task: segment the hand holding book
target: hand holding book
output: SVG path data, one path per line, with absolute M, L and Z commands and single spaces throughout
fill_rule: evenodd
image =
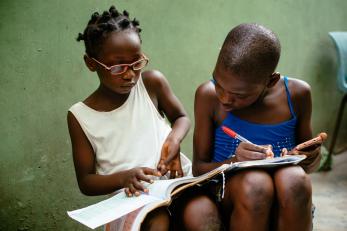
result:
M 307 158 L 299 164 L 304 168 L 305 171 L 309 173 L 314 171 L 319 165 L 320 159 L 321 159 L 320 150 L 321 146 L 323 143 L 327 138 L 327 134 L 323 132 L 322 132 L 315 137 L 298 145 L 295 147 L 290 151 L 284 150 L 282 151 L 282 155 L 305 155 Z

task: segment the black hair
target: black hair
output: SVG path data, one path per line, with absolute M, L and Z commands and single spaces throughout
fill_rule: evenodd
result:
M 281 46 L 277 36 L 270 30 L 259 24 L 240 24 L 231 30 L 228 34 L 223 44 L 219 57 L 219 61 L 226 70 L 240 77 L 257 77 L 261 78 L 270 76 L 274 72 L 280 57 Z
M 131 20 L 129 18 L 129 13 L 125 10 L 121 13 L 112 5 L 108 11 L 104 11 L 101 15 L 97 12 L 93 13 L 83 33 L 78 33 L 77 41 L 85 40 L 84 41 L 87 56 L 96 58 L 101 49 L 101 45 L 105 39 L 111 32 L 118 31 L 123 31 L 129 29 L 133 30 L 140 36 L 141 29 L 139 27 L 139 21 L 135 19 Z

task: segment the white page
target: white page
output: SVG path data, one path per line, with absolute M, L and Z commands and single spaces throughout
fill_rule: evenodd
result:
M 117 219 L 145 205 L 152 202 L 161 200 L 149 195 L 143 194 L 137 197 L 126 197 L 125 193 L 122 192 L 106 200 L 102 201 L 98 203 L 84 208 L 72 211 L 68 211 L 68 215 L 72 218 L 89 227 L 93 229 Z
M 266 159 L 249 161 L 237 162 L 233 163 L 229 168 L 230 169 L 244 168 L 251 167 L 255 167 L 270 168 L 283 165 L 296 164 L 297 164 L 301 161 L 307 157 L 303 155 L 287 155 L 287 156 L 271 158 Z
M 153 181 L 155 182 L 151 184 L 147 184 L 146 186 L 149 190 L 149 195 L 151 195 L 155 197 L 163 199 L 167 199 L 166 197 L 171 193 L 167 191 L 170 186 L 171 185 L 175 183 L 175 182 L 184 181 L 187 179 L 191 179 L 195 177 L 190 176 L 186 176 L 180 178 L 164 180 L 159 180 Z

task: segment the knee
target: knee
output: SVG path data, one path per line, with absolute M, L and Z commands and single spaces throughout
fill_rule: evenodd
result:
M 281 207 L 289 207 L 296 206 L 300 207 L 305 206 L 311 206 L 312 190 L 311 181 L 309 175 L 306 174 L 302 168 L 297 166 L 295 167 L 291 167 L 279 172 L 275 177 L 276 181 L 276 187 L 278 202 Z
M 184 226 L 186 230 L 220 230 L 221 222 L 218 209 L 215 203 L 208 197 L 204 195 L 200 195 L 192 199 L 188 202 L 184 208 L 183 213 L 183 220 Z
M 141 231 L 143 230 L 146 231 L 165 231 L 169 230 L 170 219 L 167 210 L 164 208 L 161 208 L 157 209 L 148 214 L 141 227 Z
M 272 203 L 274 196 L 274 190 L 273 181 L 270 175 L 265 172 L 259 171 L 253 171 L 244 175 L 240 181 L 238 185 L 239 185 L 235 195 L 234 204 L 235 208 L 238 205 L 250 211 L 255 213 L 271 209 Z

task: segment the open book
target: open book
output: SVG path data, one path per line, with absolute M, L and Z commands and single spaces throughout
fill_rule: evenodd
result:
M 225 164 L 207 173 L 197 177 L 186 176 L 181 178 L 165 180 L 158 180 L 151 184 L 145 185 L 149 189 L 149 193 L 144 193 L 137 197 L 127 197 L 123 191 L 110 198 L 93 205 L 80 209 L 68 212 L 68 216 L 93 229 L 100 226 L 120 218 L 137 209 L 140 209 L 132 225 L 132 230 L 139 230 L 143 221 L 148 213 L 158 207 L 170 205 L 172 198 L 180 192 L 194 185 L 206 182 L 211 179 L 212 179 L 223 172 L 228 174 L 238 170 L 250 168 L 272 168 L 284 165 L 296 164 L 307 157 L 303 155 L 289 155 L 287 156 L 269 159 L 250 161 L 238 162 L 229 164 Z

